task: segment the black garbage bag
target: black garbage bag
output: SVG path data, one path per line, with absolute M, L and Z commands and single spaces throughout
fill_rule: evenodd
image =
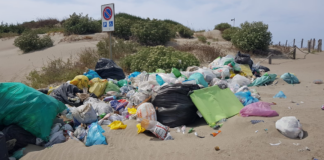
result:
M 253 62 L 250 57 L 250 55 L 246 54 L 239 53 L 241 52 L 239 51 L 236 56 L 235 58 L 235 62 L 239 64 L 248 64 L 252 70 L 252 68 Z
M 37 90 L 45 94 L 48 94 L 48 89 L 44 88 L 45 89 L 39 89 Z
M 8 160 L 9 155 L 8 152 L 6 144 L 6 139 L 4 134 L 0 131 L 0 160 Z
M 2 130 L 2 131 L 5 137 L 6 141 L 13 140 L 11 139 L 16 139 L 16 141 L 14 147 L 10 150 L 7 152 L 12 153 L 20 149 L 27 146 L 29 144 L 36 144 L 36 138 L 34 135 L 20 127 L 16 125 L 11 125 Z
M 259 65 L 258 70 L 262 70 L 261 69 L 265 71 L 263 72 L 269 72 L 271 70 L 267 67 Z
M 97 63 L 95 67 L 95 70 L 99 75 L 103 79 L 111 78 L 112 79 L 116 79 L 118 80 L 125 79 L 125 76 L 123 70 L 112 60 L 111 59 L 101 58 Z
M 76 94 L 77 93 L 83 93 L 83 90 L 80 90 L 77 86 L 71 85 L 73 84 L 64 83 L 56 89 L 51 92 L 50 96 L 51 96 L 60 101 L 64 103 L 64 104 L 68 104 L 76 107 L 82 105 L 82 101 L 78 102 L 73 101 L 73 98 L 77 97 Z
M 199 85 L 185 84 L 175 84 L 173 85 L 168 85 L 161 87 L 157 94 L 152 103 L 157 109 L 156 114 L 157 112 L 157 120 L 161 123 L 172 128 L 183 125 L 187 125 L 192 123 L 196 120 L 197 116 L 197 109 L 190 97 L 189 94 L 191 91 L 200 89 Z

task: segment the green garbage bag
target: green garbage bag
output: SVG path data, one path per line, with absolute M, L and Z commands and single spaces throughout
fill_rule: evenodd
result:
M 127 80 L 123 79 L 124 80 L 119 80 L 117 84 L 118 84 L 118 87 L 122 87 L 128 85 L 128 84 Z
M 157 73 L 166 73 L 165 70 L 161 69 L 157 69 L 156 72 Z
M 107 88 L 106 86 L 105 93 L 106 93 L 110 91 L 120 92 L 120 88 L 115 84 L 111 81 L 108 81 Z
M 52 125 L 56 115 L 66 109 L 66 106 L 61 102 L 52 97 L 45 94 L 25 85 L 21 83 L 11 83 L 0 83 L 0 125 L 7 125 L 15 124 L 23 128 L 27 131 L 31 133 L 35 136 L 47 141 L 50 134 Z
M 224 89 L 220 89 L 217 85 L 211 87 L 205 88 L 198 90 L 194 90 L 190 97 L 193 102 L 207 123 L 211 126 L 215 125 L 215 123 L 222 119 L 231 117 L 239 113 L 242 108 L 244 107 L 237 97 L 234 94 L 229 88 Z
M 176 77 L 177 78 L 181 76 L 181 74 L 179 70 L 175 68 L 172 68 L 172 71 L 171 71 Z
M 277 75 L 275 74 L 269 74 L 267 73 L 262 76 L 256 79 L 250 84 L 249 83 L 248 87 L 255 86 L 267 85 L 271 83 L 276 79 Z

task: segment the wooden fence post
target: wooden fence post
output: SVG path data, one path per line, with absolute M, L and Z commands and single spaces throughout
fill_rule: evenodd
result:
M 303 48 L 303 40 L 302 38 L 301 44 L 301 48 Z
M 311 45 L 311 40 L 309 40 L 308 43 L 308 53 L 310 53 Z
M 280 40 L 279 42 L 279 47 L 280 45 Z
M 312 48 L 314 51 L 315 48 L 315 44 L 316 42 L 314 37 L 313 42 Z
M 295 38 L 293 41 L 293 46 L 295 46 Z
M 318 42 L 318 52 L 322 52 L 322 39 L 319 39 Z
M 273 63 L 272 62 L 272 58 L 271 57 L 273 56 L 269 56 L 269 64 Z
M 288 40 L 286 40 L 286 45 L 285 45 L 287 48 L 287 44 Z
M 293 48 L 294 46 L 293 55 L 293 59 L 296 59 L 296 46 L 294 44 Z

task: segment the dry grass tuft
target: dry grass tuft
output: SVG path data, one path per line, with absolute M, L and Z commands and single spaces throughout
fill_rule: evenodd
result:
M 213 46 L 206 45 L 192 44 L 188 43 L 182 45 L 174 46 L 174 48 L 180 51 L 190 52 L 191 53 L 196 56 L 196 57 L 200 62 L 201 63 L 210 62 L 216 59 L 217 57 L 222 56 L 224 55 L 221 49 Z

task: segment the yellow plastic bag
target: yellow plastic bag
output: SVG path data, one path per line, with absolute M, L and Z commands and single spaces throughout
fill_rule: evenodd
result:
M 136 114 L 137 110 L 136 108 L 130 108 L 132 109 L 128 108 L 126 109 L 128 109 L 128 113 L 132 115 L 135 114 Z
M 109 125 L 107 126 L 110 127 L 111 130 L 124 129 L 128 126 L 126 125 L 125 125 L 120 121 L 115 121 L 113 122 Z
M 242 64 L 240 65 L 241 69 L 241 72 L 245 73 L 244 74 L 244 76 L 252 77 L 253 75 L 251 70 L 248 64 Z
M 71 82 L 70 80 L 70 84 L 72 84 L 76 86 L 80 89 L 82 90 L 84 88 L 88 88 L 89 81 L 88 77 L 87 77 L 83 75 L 80 75 L 76 76 Z
M 60 86 L 55 86 L 57 87 L 50 87 L 48 91 L 47 95 L 50 95 L 51 92 L 59 87 Z
M 140 123 L 136 125 L 138 129 L 137 133 L 138 131 L 138 135 L 139 133 L 143 133 L 145 130 L 146 129 L 142 127 Z
M 98 78 L 93 78 L 89 83 L 90 86 L 89 91 L 90 93 L 94 93 L 97 97 L 100 97 L 103 93 L 104 95 L 104 92 L 106 88 L 107 84 L 107 80 Z

